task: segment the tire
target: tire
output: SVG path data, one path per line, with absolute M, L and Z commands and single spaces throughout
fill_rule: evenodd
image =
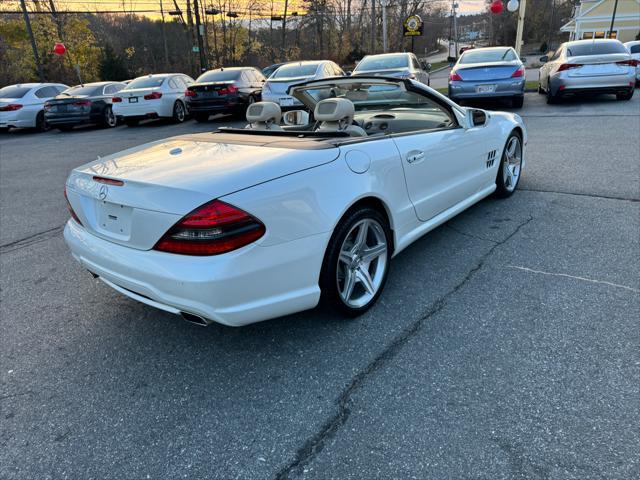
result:
M 195 113 L 194 112 L 193 117 L 198 123 L 204 123 L 208 121 L 210 115 L 209 114 L 201 113 Z
M 140 120 L 135 118 L 125 118 L 124 121 L 127 127 L 135 127 L 139 125 Z
M 347 213 L 336 227 L 326 250 L 320 277 L 321 300 L 324 305 L 348 317 L 355 317 L 364 313 L 375 304 L 384 288 L 388 274 L 391 255 L 392 238 L 386 219 L 379 211 L 367 206 L 363 206 Z M 368 262 L 365 251 L 370 257 Z
M 632 88 L 626 93 L 620 93 L 616 94 L 616 96 L 617 100 L 622 101 L 627 101 L 632 99 L 634 92 L 634 88 Z
M 538 94 L 543 95 L 545 92 L 540 83 L 538 85 L 537 92 Z
M 514 131 L 509 136 L 505 144 L 497 174 L 496 175 L 496 188 L 495 195 L 499 198 L 507 198 L 513 194 L 517 187 L 521 176 L 522 154 L 522 139 L 520 135 Z M 513 146 L 515 142 L 515 149 Z
M 44 115 L 44 111 L 40 111 L 37 115 L 36 118 L 36 122 L 35 126 L 36 130 L 40 132 L 44 132 L 49 131 L 50 127 Z
M 174 105 L 172 119 L 173 123 L 183 123 L 187 117 L 187 113 L 185 105 L 180 101 L 176 101 Z
M 555 95 L 552 94 L 550 85 L 548 85 L 546 89 L 546 100 L 547 104 L 555 104 L 559 103 L 559 97 Z
M 516 97 L 512 98 L 511 103 L 513 108 L 519 109 L 523 107 L 524 100 L 524 96 L 520 97 Z
M 109 105 L 105 107 L 103 114 L 102 126 L 105 128 L 112 128 L 116 127 L 118 122 L 117 118 L 113 112 L 112 107 Z

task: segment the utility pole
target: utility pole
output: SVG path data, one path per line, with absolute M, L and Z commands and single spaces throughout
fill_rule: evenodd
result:
M 41 82 L 45 82 L 45 78 L 43 69 L 38 52 L 36 42 L 34 37 L 25 2 L 25 0 L 20 0 L 20 1 L 27 30 L 31 43 L 38 72 L 39 77 Z
M 388 49 L 387 26 L 387 7 L 390 0 L 380 0 L 382 11 L 382 17 L 383 39 L 383 53 L 387 53 Z
M 520 56 L 522 44 L 523 30 L 525 14 L 526 6 L 526 0 L 520 0 L 518 15 L 518 19 L 516 36 L 515 47 L 516 53 Z
M 286 33 L 286 22 L 287 18 L 288 0 L 285 0 L 284 5 L 284 13 L 282 19 L 282 58 L 284 61 L 285 57 L 285 53 Z
M 164 53 L 165 65 L 165 70 L 168 70 L 169 66 L 168 48 L 165 27 L 165 21 L 163 5 L 163 0 L 160 0 L 161 22 L 161 31 L 163 42 Z
M 458 39 L 457 16 L 457 11 L 458 5 L 455 0 L 453 0 L 452 6 L 453 12 L 453 18 L 454 40 L 454 44 L 455 52 L 454 56 L 457 60 L 459 50 Z
M 375 54 L 376 40 L 376 13 L 375 0 L 371 0 L 371 40 L 370 38 L 371 44 L 371 50 L 370 54 Z
M 613 33 L 614 24 L 615 20 L 618 2 L 618 0 L 615 0 L 613 12 L 612 16 L 611 25 L 607 36 L 608 38 L 612 38 L 611 36 Z
M 198 2 L 198 0 L 193 0 L 195 13 L 196 31 L 199 52 L 201 71 L 201 73 L 207 70 L 207 64 L 204 49 L 202 35 L 202 26 L 200 22 L 200 12 Z

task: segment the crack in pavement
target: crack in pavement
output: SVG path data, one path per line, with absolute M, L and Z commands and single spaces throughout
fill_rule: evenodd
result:
M 363 385 L 367 378 L 394 358 L 401 350 L 421 329 L 427 320 L 445 308 L 449 299 L 463 288 L 485 264 L 487 260 L 496 249 L 507 242 L 516 235 L 519 231 L 533 220 L 533 216 L 529 216 L 529 218 L 518 225 L 511 234 L 501 241 L 494 243 L 480 258 L 477 264 L 469 270 L 463 279 L 450 290 L 434 302 L 427 312 L 392 340 L 383 351 L 379 354 L 363 369 L 355 375 L 337 399 L 337 412 L 322 425 L 318 432 L 308 439 L 297 451 L 294 459 L 275 475 L 274 480 L 284 480 L 289 479 L 291 474 L 298 473 L 307 465 L 312 462 L 323 449 L 329 440 L 333 438 L 347 421 L 351 413 L 349 406 L 353 394 Z
M 545 190 L 528 188 L 518 187 L 518 191 L 527 191 L 537 193 L 550 193 L 566 195 L 580 196 L 599 199 L 617 200 L 633 202 L 640 202 L 640 198 L 613 196 L 600 195 L 585 193 L 563 191 Z
M 498 243 L 497 241 L 479 236 L 474 235 L 460 230 L 446 222 L 445 227 L 448 228 L 458 234 L 464 236 L 482 241 L 490 242 L 490 243 L 494 244 Z
M 4 254 L 13 251 L 28 247 L 28 246 L 45 241 L 58 235 L 63 229 L 64 225 L 49 229 L 44 231 L 15 241 L 0 245 L 0 254 Z

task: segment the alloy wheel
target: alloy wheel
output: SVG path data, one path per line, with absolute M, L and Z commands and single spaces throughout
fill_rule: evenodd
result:
M 105 122 L 108 127 L 115 127 L 117 123 L 117 120 L 115 114 L 114 114 L 112 109 L 107 107 L 105 110 Z
M 384 281 L 386 270 L 388 266 L 388 249 L 386 237 L 382 226 L 375 220 L 371 218 L 365 218 L 355 223 L 346 236 L 340 249 L 336 274 L 337 287 L 339 295 L 344 304 L 352 308 L 360 308 L 368 304 L 375 297 Z
M 520 176 L 522 156 L 522 150 L 520 140 L 517 136 L 513 135 L 506 146 L 503 163 L 503 180 L 505 189 L 510 192 L 514 191 L 518 183 L 519 176 Z

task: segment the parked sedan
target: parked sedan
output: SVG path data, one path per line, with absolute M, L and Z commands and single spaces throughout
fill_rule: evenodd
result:
M 597 94 L 608 93 L 615 94 L 618 100 L 630 100 L 633 96 L 636 77 L 636 68 L 638 63 L 620 41 L 613 39 L 596 39 L 592 40 L 582 40 L 563 43 L 553 55 L 540 57 L 540 61 L 545 64 L 540 68 L 539 83 L 539 93 L 546 93 L 548 103 L 554 103 L 563 97 L 579 94 Z
M 351 75 L 369 75 L 383 76 L 406 79 L 413 79 L 429 86 L 430 80 L 427 70 L 427 64 L 423 66 L 414 54 L 410 53 L 392 53 L 388 54 L 370 55 L 364 57 L 356 66 Z
M 49 127 L 46 121 L 44 113 L 44 106 L 46 101 L 54 97 L 63 91 L 69 88 L 67 85 L 54 83 L 24 83 L 5 87 L 0 90 L 0 130 L 7 130 L 11 128 L 32 128 L 34 127 L 40 131 L 48 130 Z
M 634 40 L 636 41 L 631 41 L 624 44 L 627 49 L 631 55 L 632 59 L 636 60 L 637 64 L 636 65 L 636 85 L 640 85 L 640 40 Z
M 278 68 L 267 80 L 263 85 L 262 96 L 263 100 L 270 101 L 280 105 L 281 108 L 288 109 L 303 106 L 300 102 L 286 92 L 291 85 L 306 81 L 345 76 L 345 73 L 335 62 L 323 60 L 325 61 L 312 61 L 294 62 L 286 64 Z
M 449 97 L 455 101 L 459 101 L 490 98 L 495 99 L 509 99 L 515 108 L 522 108 L 524 99 L 525 79 L 525 66 L 512 47 L 492 47 L 490 48 L 474 48 L 465 51 L 451 70 L 448 82 Z
M 50 126 L 63 130 L 69 130 L 78 125 L 92 123 L 101 125 L 105 127 L 113 127 L 117 126 L 117 120 L 112 108 L 112 96 L 125 87 L 125 83 L 113 82 L 96 82 L 72 87 L 45 103 L 45 118 Z
M 173 74 L 154 74 L 136 78 L 112 98 L 113 111 L 117 117 L 122 119 L 127 126 L 136 126 L 140 120 L 150 118 L 169 118 L 179 124 L 186 119 L 188 111 L 186 106 L 185 91 L 194 81 L 191 77 L 181 74 Z
M 331 78 L 292 86 L 289 93 L 315 116 L 309 124 L 302 114 L 294 129 L 271 129 L 271 120 L 280 118 L 280 108 L 270 101 L 251 105 L 248 116 L 255 128 L 223 130 L 163 139 L 93 161 L 72 171 L 65 185 L 71 218 L 65 226 L 64 238 L 82 267 L 122 294 L 143 303 L 181 316 L 201 326 L 215 321 L 235 327 L 312 308 L 321 301 L 344 316 L 357 316 L 371 308 L 383 291 L 391 259 L 422 236 L 490 194 L 508 198 L 516 190 L 523 166 L 527 133 L 522 120 L 517 114 L 462 108 L 434 90 L 414 81 L 376 77 Z
M 260 100 L 263 85 L 266 79 L 259 70 L 251 67 L 237 67 L 235 68 L 224 68 L 208 71 L 201 75 L 185 92 L 188 109 L 196 121 L 201 122 L 207 121 L 210 115 L 218 113 L 240 115 L 244 116 L 248 105 Z

